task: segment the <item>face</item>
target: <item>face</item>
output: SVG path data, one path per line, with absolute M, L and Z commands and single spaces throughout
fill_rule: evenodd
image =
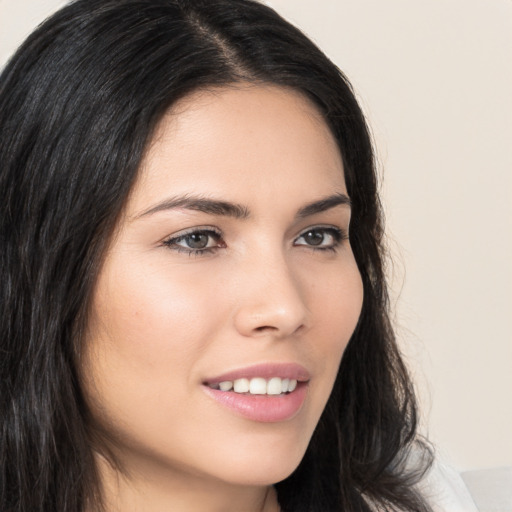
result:
M 126 468 L 164 469 L 179 475 L 243 485 L 267 485 L 286 478 L 299 464 L 332 389 L 342 355 L 357 322 L 362 302 L 362 285 L 349 240 L 350 209 L 340 154 L 332 135 L 315 107 L 298 93 L 274 86 L 241 86 L 194 94 L 179 103 L 162 121 L 150 145 L 96 283 L 82 369 L 84 390 L 97 430 L 103 433 Z

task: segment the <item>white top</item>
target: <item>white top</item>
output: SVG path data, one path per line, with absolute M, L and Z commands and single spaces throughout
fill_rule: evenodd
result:
M 433 508 L 435 512 L 512 512 L 512 467 L 490 469 L 460 473 L 451 467 L 436 460 L 432 469 L 422 483 L 421 488 L 425 496 Z

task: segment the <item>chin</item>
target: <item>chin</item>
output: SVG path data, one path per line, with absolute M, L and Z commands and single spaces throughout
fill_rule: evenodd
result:
M 256 487 L 273 485 L 287 478 L 293 473 L 300 463 L 301 459 L 292 461 L 280 460 L 273 459 L 268 461 L 259 461 L 258 465 L 248 469 L 244 464 L 244 471 L 236 470 L 229 471 L 227 467 L 221 476 L 220 474 L 221 479 L 235 485 Z
M 296 439 L 290 442 L 280 439 L 277 443 L 270 440 L 259 443 L 255 446 L 247 446 L 248 443 L 232 446 L 228 449 L 224 448 L 219 455 L 220 463 L 215 465 L 217 469 L 217 477 L 224 481 L 239 485 L 260 486 L 268 486 L 284 480 L 293 473 L 300 463 L 307 448 L 308 442 Z

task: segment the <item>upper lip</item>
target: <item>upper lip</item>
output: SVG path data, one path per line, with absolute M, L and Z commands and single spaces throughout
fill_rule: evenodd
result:
M 310 375 L 307 369 L 301 365 L 296 363 L 262 363 L 229 371 L 221 375 L 208 378 L 203 383 L 211 385 L 226 381 L 232 381 L 243 378 L 249 379 L 259 377 L 268 379 L 274 377 L 293 379 L 304 382 L 310 380 Z

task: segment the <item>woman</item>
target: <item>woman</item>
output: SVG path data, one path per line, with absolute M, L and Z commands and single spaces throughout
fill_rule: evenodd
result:
M 414 395 L 389 325 L 382 257 L 382 226 L 371 145 L 364 119 L 347 80 L 311 42 L 266 6 L 247 0 L 78 0 L 60 11 L 30 36 L 5 69 L 0 83 L 2 292 L 1 504 L 4 511 L 190 510 L 303 511 L 430 510 L 413 485 L 428 465 L 428 453 L 417 440 Z M 415 444 L 426 454 L 413 470 L 405 464 Z

